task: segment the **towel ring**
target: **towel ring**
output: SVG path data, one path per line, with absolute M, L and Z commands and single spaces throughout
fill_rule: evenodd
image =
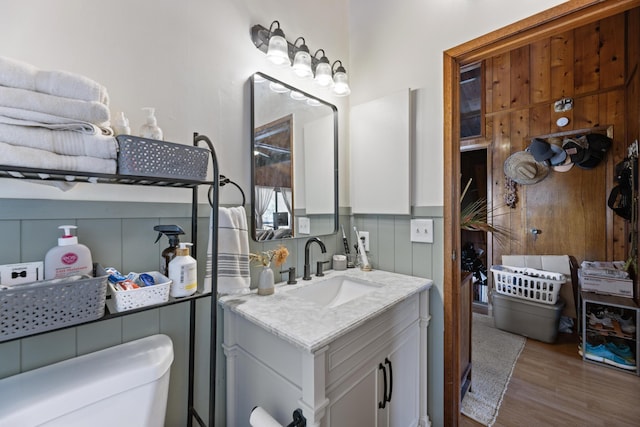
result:
M 231 184 L 235 186 L 240 192 L 242 196 L 242 206 L 245 207 L 246 201 L 245 194 L 241 187 L 236 183 L 232 181 L 224 175 L 220 175 L 220 184 L 219 182 L 220 187 L 222 187 L 227 184 Z M 210 205 L 212 206 L 212 196 L 213 186 L 211 186 L 208 193 L 208 197 Z

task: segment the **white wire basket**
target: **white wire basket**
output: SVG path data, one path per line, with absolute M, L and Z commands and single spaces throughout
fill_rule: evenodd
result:
M 558 302 L 559 294 L 561 287 L 566 281 L 566 277 L 562 273 L 551 272 L 529 268 L 525 268 L 497 265 L 490 267 L 494 277 L 494 287 L 496 291 L 501 294 L 536 302 L 553 305 Z
M 153 277 L 155 284 L 151 286 L 142 287 L 135 289 L 123 291 L 117 290 L 112 283 L 108 282 L 108 287 L 112 300 L 111 308 L 115 309 L 115 311 L 120 312 L 167 302 L 169 298 L 171 280 L 157 271 L 145 273 Z

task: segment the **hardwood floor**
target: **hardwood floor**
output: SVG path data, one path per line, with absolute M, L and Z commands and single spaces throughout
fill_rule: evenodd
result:
M 577 351 L 578 339 L 577 335 L 559 334 L 557 344 L 546 344 L 529 338 L 515 368 L 506 392 L 494 426 L 499 427 L 532 426 L 605 427 L 640 426 L 640 377 L 587 362 L 583 362 Z M 476 427 L 482 425 L 462 415 L 460 426 L 465 427 Z

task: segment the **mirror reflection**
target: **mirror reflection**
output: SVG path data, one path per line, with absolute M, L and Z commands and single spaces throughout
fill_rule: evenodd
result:
M 334 106 L 264 74 L 258 72 L 252 76 L 252 142 L 251 146 L 252 166 L 252 237 L 257 241 L 313 236 L 334 233 L 337 229 L 338 218 L 337 197 L 337 110 Z

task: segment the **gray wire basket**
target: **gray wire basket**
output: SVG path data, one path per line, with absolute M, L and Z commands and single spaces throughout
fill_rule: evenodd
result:
M 108 276 L 100 266 L 96 266 L 96 277 L 72 281 L 61 280 L 36 282 L 0 289 L 0 342 L 98 319 L 104 315 Z
M 181 179 L 201 181 L 206 180 L 210 151 L 205 148 L 173 143 L 128 135 L 118 135 L 117 139 L 119 147 L 118 164 L 118 174 L 126 175 Z

